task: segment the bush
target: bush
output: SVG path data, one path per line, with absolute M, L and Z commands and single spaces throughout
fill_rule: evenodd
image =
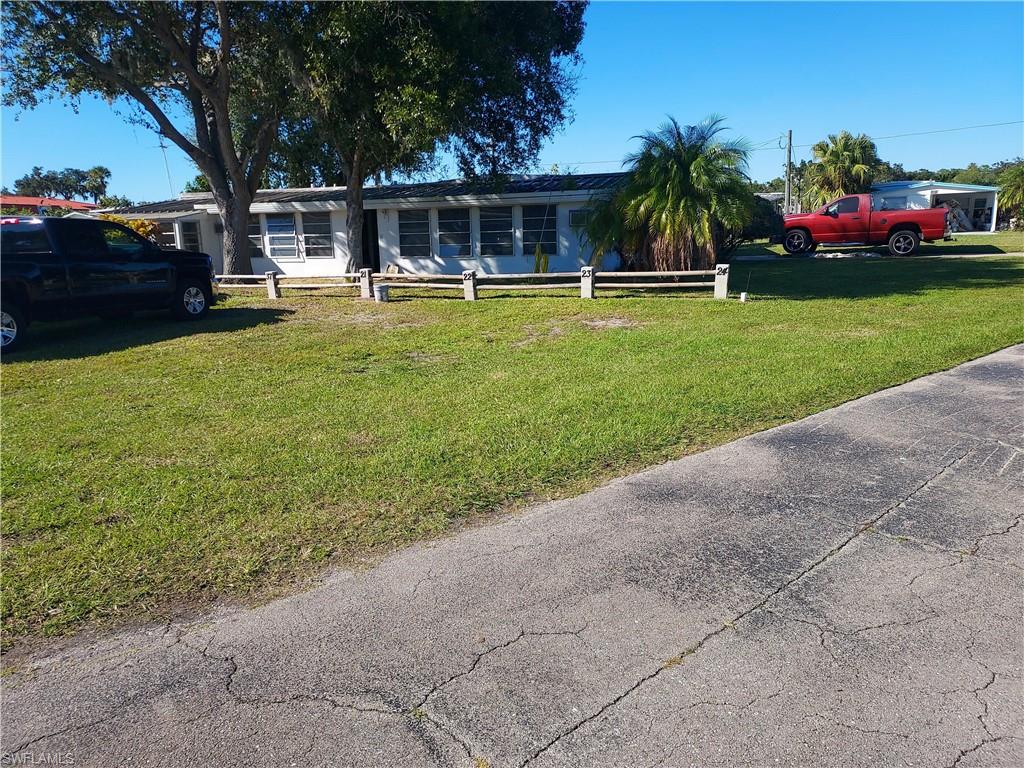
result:
M 123 225 L 131 229 L 140 235 L 155 242 L 159 229 L 159 225 L 154 221 L 143 219 L 130 219 L 112 214 L 99 214 L 98 218 Z

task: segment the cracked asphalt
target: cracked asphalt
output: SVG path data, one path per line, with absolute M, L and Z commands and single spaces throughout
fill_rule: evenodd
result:
M 202 620 L 124 632 L 36 655 L 4 679 L 1 743 L 8 765 L 13 753 L 72 754 L 75 766 L 698 766 L 1024 766 L 1024 702 L 1022 698 L 1022 617 L 1024 613 L 1024 345 L 847 404 L 812 417 L 624 478 L 577 498 L 540 505 L 505 521 L 397 553 L 366 573 L 331 573 L 320 587 L 253 609 L 223 609 Z

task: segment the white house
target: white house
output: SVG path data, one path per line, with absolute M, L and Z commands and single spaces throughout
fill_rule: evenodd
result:
M 607 174 L 519 176 L 498 184 L 455 180 L 428 183 L 367 187 L 364 191 L 364 260 L 376 270 L 426 274 L 458 274 L 467 268 L 490 274 L 533 272 L 537 244 L 549 258 L 548 271 L 574 271 L 587 264 L 592 254 L 580 233 L 588 201 L 614 188 L 623 174 Z M 335 275 L 351 271 L 346 230 L 345 187 L 259 190 L 250 211 L 249 240 L 254 274 L 274 270 L 289 276 Z M 222 226 L 210 193 L 185 193 L 177 199 L 109 211 L 125 217 L 149 219 L 160 223 L 162 243 L 211 254 L 218 272 L 222 270 Z M 618 267 L 616 256 L 606 256 L 602 267 L 609 271 Z
M 872 185 L 872 195 L 875 208 L 879 210 L 898 210 L 936 207 L 944 204 L 951 209 L 951 222 L 958 231 L 995 231 L 998 213 L 998 187 L 930 181 L 896 181 Z

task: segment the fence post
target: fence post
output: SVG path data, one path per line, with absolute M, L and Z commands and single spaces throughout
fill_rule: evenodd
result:
M 360 279 L 360 296 L 364 299 L 373 299 L 373 282 L 372 269 L 366 268 L 359 269 Z
M 476 274 L 475 270 L 464 270 L 462 274 L 464 294 L 464 299 L 468 301 L 474 301 L 478 299 Z
M 591 299 L 595 298 L 595 271 L 593 266 L 583 266 L 581 269 L 581 290 L 580 297 L 586 299 Z
M 268 298 L 273 299 L 281 299 L 281 294 L 278 282 L 278 273 L 275 271 L 269 271 L 265 273 L 267 292 Z
M 714 286 L 714 299 L 726 299 L 728 295 L 729 264 L 721 264 L 716 266 Z

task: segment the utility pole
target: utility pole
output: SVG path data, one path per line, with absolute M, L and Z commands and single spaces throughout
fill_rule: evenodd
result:
M 787 136 L 786 170 L 785 181 L 784 206 L 784 212 L 787 214 L 792 212 L 791 204 L 792 194 L 792 130 L 790 129 Z

